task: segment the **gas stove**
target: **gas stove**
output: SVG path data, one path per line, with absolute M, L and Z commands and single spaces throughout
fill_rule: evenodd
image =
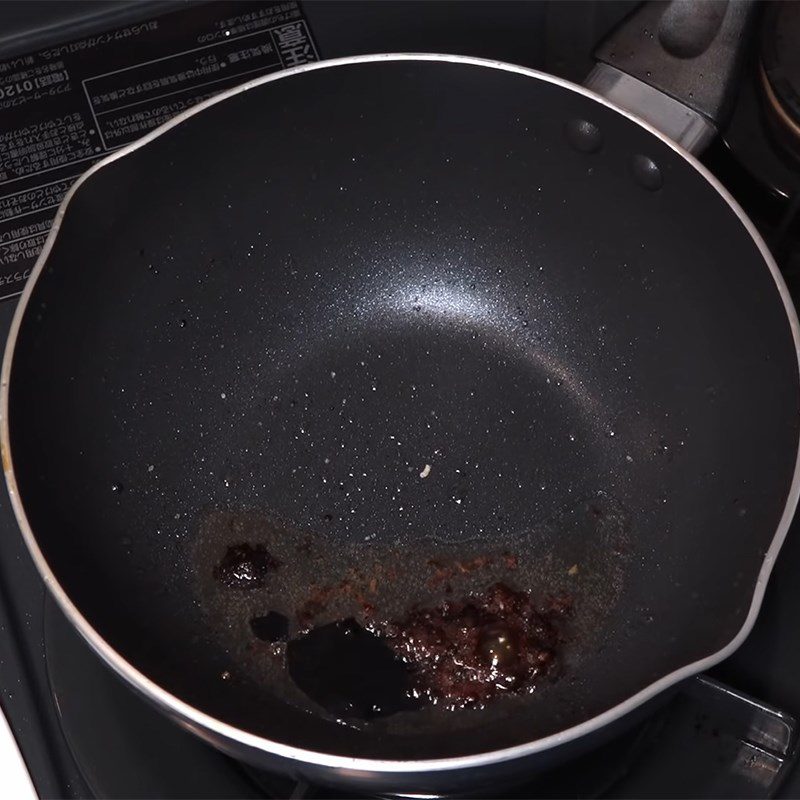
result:
M 450 52 L 518 63 L 580 82 L 591 69 L 593 47 L 637 2 L 374 2 L 140 2 L 105 0 L 97 2 L 0 3 L 0 299 L 0 331 L 8 331 L 15 305 L 60 200 L 72 180 L 95 161 L 196 102 L 257 75 L 309 61 L 372 52 Z M 43 797 L 341 797 L 326 788 L 251 769 L 219 753 L 165 718 L 115 678 L 88 648 L 48 596 L 19 535 L 4 488 L 0 500 L 0 701 L 38 794 Z M 742 648 L 711 673 L 689 680 L 639 727 L 556 771 L 529 776 L 509 797 L 791 797 L 800 795 L 796 718 L 800 713 L 800 643 L 795 617 L 800 605 L 800 523 L 796 522 L 779 557 L 756 628 Z M 800 300 L 800 64 L 793 46 L 800 33 L 800 4 L 778 3 L 761 8 L 760 35 L 748 55 L 730 122 L 703 159 L 752 217 L 775 254 L 797 304 Z

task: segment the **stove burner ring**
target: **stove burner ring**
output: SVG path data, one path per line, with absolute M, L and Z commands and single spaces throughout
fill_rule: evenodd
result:
M 764 98 L 773 117 L 773 122 L 779 124 L 784 131 L 791 134 L 798 147 L 800 147 L 800 121 L 794 117 L 782 102 L 774 90 L 763 64 L 761 62 L 759 69 L 760 84 L 762 89 Z
M 785 150 L 800 160 L 800 49 L 795 45 L 800 39 L 800 4 L 792 2 L 773 2 L 768 7 L 763 20 L 760 45 L 759 83 L 768 121 L 774 135 Z

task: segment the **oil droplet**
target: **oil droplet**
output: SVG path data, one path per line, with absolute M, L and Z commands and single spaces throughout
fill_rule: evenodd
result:
M 594 153 L 599 151 L 603 145 L 603 135 L 599 128 L 594 124 L 586 120 L 575 118 L 567 122 L 564 130 L 567 141 L 576 151 L 587 153 Z
M 633 157 L 631 164 L 631 170 L 634 178 L 641 187 L 649 191 L 657 191 L 663 186 L 663 179 L 661 170 L 653 160 L 647 156 L 638 154 Z

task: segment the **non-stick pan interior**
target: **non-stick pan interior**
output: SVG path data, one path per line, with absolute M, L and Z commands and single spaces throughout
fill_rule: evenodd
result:
M 269 82 L 210 107 L 92 175 L 75 193 L 23 317 L 14 355 L 9 412 L 13 466 L 32 532 L 58 582 L 98 633 L 136 667 L 172 693 L 227 722 L 286 743 L 350 755 L 421 758 L 462 754 L 517 744 L 590 718 L 673 670 L 725 647 L 745 621 L 758 574 L 786 504 L 797 450 L 797 363 L 787 315 L 776 284 L 743 222 L 702 175 L 656 136 L 594 100 L 544 80 L 487 66 L 424 61 L 388 61 L 327 68 Z M 574 597 L 577 626 L 564 645 L 564 675 L 525 698 L 506 698 L 484 710 L 413 712 L 353 726 L 341 726 L 263 665 L 249 633 L 248 617 L 276 602 L 299 604 L 310 584 L 336 583 L 353 565 L 373 569 L 392 553 L 409 573 L 407 594 L 393 588 L 395 609 L 413 603 L 431 552 L 512 552 L 521 566 L 503 579 L 536 594 L 562 591 Z M 278 518 L 286 572 L 275 571 L 269 593 L 231 598 L 212 581 L 213 567 L 228 546 Z M 301 539 L 317 553 L 312 569 L 302 563 Z M 481 587 L 474 576 L 456 592 Z

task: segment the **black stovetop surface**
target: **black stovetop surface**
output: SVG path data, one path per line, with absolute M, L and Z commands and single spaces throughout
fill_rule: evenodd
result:
M 0 699 L 41 797 L 329 797 L 331 792 L 276 776 L 253 773 L 173 725 L 116 679 L 87 648 L 48 597 L 23 544 L 4 487 L 0 491 Z M 755 630 L 742 648 L 705 678 L 691 680 L 669 705 L 641 728 L 557 773 L 535 777 L 514 796 L 612 797 L 800 797 L 800 769 L 792 769 L 796 740 L 792 717 L 800 716 L 800 635 L 796 624 L 800 601 L 800 523 L 795 523 L 780 555 Z M 593 46 L 636 2 L 359 2 L 304 2 L 301 6 L 321 58 L 371 52 L 410 51 L 452 52 L 500 59 L 535 67 L 578 81 L 589 71 Z M 800 302 L 800 169 L 774 153 L 761 125 L 753 70 L 746 72 L 730 128 L 703 158 L 758 224 L 780 264 L 796 302 Z M 192 13 L 187 2 L 0 2 L 0 60 L 90 34 L 170 13 Z M 7 334 L 16 300 L 0 302 L 0 336 Z

